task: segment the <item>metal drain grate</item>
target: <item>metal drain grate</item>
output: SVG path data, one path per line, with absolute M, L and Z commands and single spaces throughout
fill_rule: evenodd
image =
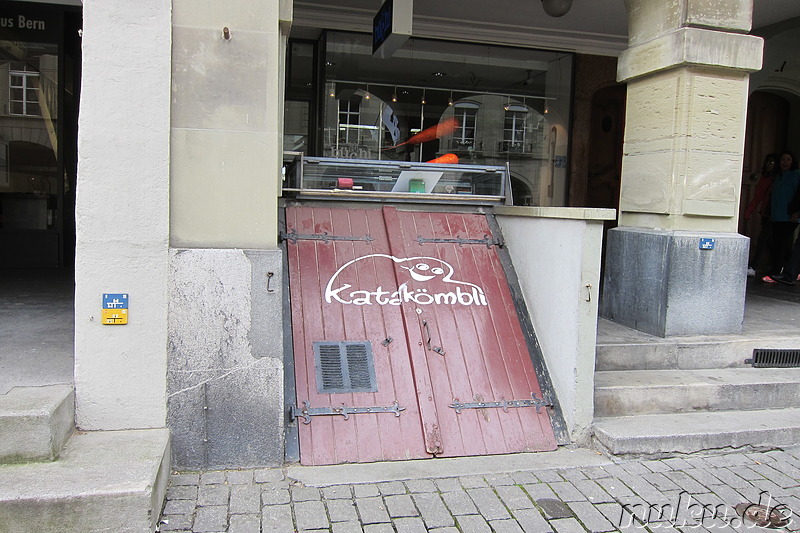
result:
M 754 349 L 752 358 L 745 360 L 745 364 L 750 364 L 756 368 L 785 368 L 800 367 L 800 349 Z
M 352 342 L 348 341 L 330 342 L 314 342 L 313 346 L 315 359 L 317 388 L 318 392 L 327 394 L 336 393 L 376 392 L 377 388 L 372 347 L 369 341 Z

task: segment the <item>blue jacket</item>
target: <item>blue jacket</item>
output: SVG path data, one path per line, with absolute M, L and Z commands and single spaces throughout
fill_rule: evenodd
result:
M 771 220 L 774 222 L 786 222 L 790 221 L 790 211 L 789 206 L 800 184 L 800 172 L 797 170 L 790 170 L 783 173 L 775 179 L 772 190 L 771 201 Z

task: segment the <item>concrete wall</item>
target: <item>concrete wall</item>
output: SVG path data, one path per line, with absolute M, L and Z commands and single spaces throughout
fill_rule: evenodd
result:
M 164 427 L 166 411 L 166 385 L 169 148 L 170 24 L 170 2 L 166 0 L 144 0 L 135 3 L 119 0 L 88 0 L 84 1 L 82 79 L 76 219 L 75 376 L 78 426 L 84 429 L 107 429 Z M 103 292 L 130 293 L 129 325 L 100 325 Z
M 613 220 L 616 212 L 610 209 L 508 207 L 495 209 L 521 286 L 552 382 L 573 442 L 585 443 L 593 417 L 594 369 L 603 220 Z

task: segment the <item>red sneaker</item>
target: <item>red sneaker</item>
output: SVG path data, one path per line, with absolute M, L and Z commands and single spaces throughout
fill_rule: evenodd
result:
M 778 283 L 768 275 L 761 277 L 761 281 L 767 283 Z

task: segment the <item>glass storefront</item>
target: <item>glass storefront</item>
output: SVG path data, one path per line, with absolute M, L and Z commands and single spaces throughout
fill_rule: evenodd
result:
M 74 180 L 77 68 L 74 55 L 65 55 L 65 41 L 70 40 L 69 50 L 77 51 L 77 31 L 80 18 L 79 12 L 26 4 L 7 3 L 0 14 L 0 266 L 64 266 L 68 253 L 65 248 L 72 239 L 64 233 L 71 233 L 71 195 L 74 190 Z M 74 34 L 65 40 L 64 29 L 67 19 Z
M 290 48 L 285 125 L 285 148 L 309 155 L 340 159 L 451 163 L 509 167 L 515 205 L 564 205 L 573 59 L 571 54 L 465 43 L 411 39 L 389 59 L 373 58 L 371 35 L 327 31 L 320 46 L 323 51 L 315 55 L 310 43 L 295 43 Z M 290 98 L 301 93 L 304 88 L 315 88 L 316 99 Z M 310 114 L 316 114 L 317 125 L 308 127 Z M 316 56 L 319 75 L 309 62 Z

